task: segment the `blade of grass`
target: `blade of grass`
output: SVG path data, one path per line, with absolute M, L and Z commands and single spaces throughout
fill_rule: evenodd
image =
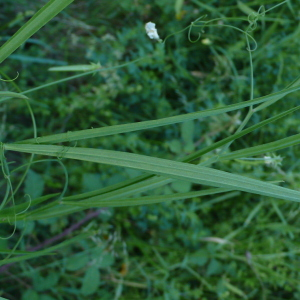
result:
M 66 7 L 75 0 L 51 0 L 42 8 L 24 25 L 0 48 L 0 64 L 21 45 L 42 27 L 47 23 L 59 13 Z
M 155 120 L 119 125 L 111 126 L 100 128 L 83 130 L 74 132 L 70 132 L 52 135 L 43 137 L 39 137 L 36 139 L 30 139 L 22 141 L 16 142 L 19 143 L 34 144 L 67 142 L 76 141 L 84 139 L 99 137 L 128 132 L 153 128 L 168 125 L 201 118 L 216 115 L 223 113 L 232 111 L 271 100 L 280 96 L 284 96 L 290 93 L 295 91 L 300 90 L 300 86 L 292 87 L 291 88 L 282 90 L 282 91 L 262 97 L 235 104 L 230 105 L 220 108 L 211 109 L 203 111 L 192 113 Z
M 173 178 L 200 184 L 211 186 L 228 188 L 287 200 L 291 201 L 300 202 L 300 192 L 277 186 L 272 184 L 238 175 L 225 172 L 206 167 L 198 166 L 164 159 L 145 156 L 136 154 L 107 150 L 83 148 L 67 148 L 63 146 L 41 145 L 11 144 L 5 144 L 3 149 L 20 152 L 31 153 L 50 156 L 58 156 L 73 159 L 126 167 Z
M 44 250 L 33 252 L 32 253 L 23 255 L 24 256 L 16 257 L 5 260 L 5 262 L 0 261 L 0 266 L 7 264 L 23 261 L 41 256 L 52 254 L 53 256 L 52 252 L 64 247 L 68 245 L 86 238 L 96 233 L 94 232 L 86 232 L 75 237 L 67 240 L 57 245 L 48 248 Z
M 265 144 L 244 149 L 221 155 L 220 158 L 221 161 L 254 156 L 267 153 L 267 152 L 271 152 L 279 150 L 300 144 L 300 134 L 296 134 L 296 135 Z
M 29 99 L 28 97 L 23 95 L 19 93 L 12 92 L 6 91 L 1 91 L 0 93 L 0 97 L 7 97 L 14 98 L 25 99 Z
M 153 196 L 146 196 L 142 197 L 130 198 L 125 199 L 123 198 L 108 200 L 103 200 L 101 195 L 88 199 L 88 201 L 83 200 L 79 202 L 77 201 L 62 201 L 62 205 L 63 204 L 75 206 L 81 206 L 86 208 L 95 207 L 117 207 L 126 206 L 141 205 L 145 205 L 177 200 L 188 199 L 195 197 L 206 196 L 204 195 L 209 195 L 231 191 L 231 189 L 221 188 L 217 188 L 215 189 L 209 189 L 202 191 L 191 192 L 185 193 L 179 193 L 167 195 Z

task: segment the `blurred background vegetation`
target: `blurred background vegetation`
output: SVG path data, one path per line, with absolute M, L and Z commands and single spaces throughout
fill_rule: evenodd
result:
M 300 299 L 299 204 L 238 192 L 231 192 L 226 194 L 160 204 L 127 208 L 101 209 L 96 217 L 83 224 L 78 230 L 96 229 L 99 233 L 91 239 L 85 239 L 56 251 L 56 255 L 44 256 L 13 265 L 0 274 L 0 290 L 7 299 L 41 300 L 62 299 L 149 299 L 158 300 L 201 299 Z M 197 43 L 190 43 L 186 32 L 170 37 L 164 46 L 149 39 L 145 33 L 144 24 L 150 21 L 155 23 L 161 38 L 180 30 L 202 15 L 207 15 L 206 19 L 226 17 L 246 17 L 251 10 L 257 11 L 263 3 L 267 9 L 279 3 L 274 1 L 235 1 L 163 0 L 141 1 L 77 0 L 44 27 L 2 64 L 1 78 L 19 76 L 13 83 L 0 81 L 1 90 L 14 90 L 16 84 L 23 91 L 70 76 L 75 73 L 49 72 L 49 67 L 79 64 L 99 63 L 104 67 L 114 66 L 143 57 L 143 60 L 123 68 L 102 72 L 40 90 L 30 94 L 40 136 L 69 131 L 155 119 L 227 105 L 250 99 L 250 77 L 249 56 L 244 35 L 229 28 L 219 27 L 207 28 Z M 246 115 L 246 110 L 160 128 L 78 142 L 79 146 L 119 150 L 172 159 L 177 159 L 232 134 Z M 253 56 L 255 88 L 253 96 L 257 97 L 281 90 L 300 74 L 300 51 L 299 2 L 291 1 L 269 12 L 254 32 L 258 47 Z M 300 147 L 296 146 L 270 154 L 283 158 L 281 165 L 266 165 L 263 160 L 217 162 L 216 168 L 258 179 L 272 181 L 285 181 L 283 185 L 295 189 L 300 189 Z M 70 177 L 67 195 L 73 195 L 113 184 L 140 174 L 138 171 L 78 161 L 63 160 Z M 33 165 L 19 194 L 20 198 L 27 194 L 34 198 L 50 193 L 61 192 L 64 185 L 63 169 L 55 161 Z M 40 245 L 86 217 L 90 210 L 58 218 L 27 222 L 24 236 L 19 245 L 21 251 Z M 0 141 L 11 142 L 33 137 L 30 115 L 24 104 L 18 100 L 1 105 Z M 19 29 L 46 1 L 2 0 L 0 40 L 2 44 Z M 298 133 L 300 112 L 296 112 L 233 143 L 230 149 L 235 150 L 273 141 Z M 293 93 L 274 105 L 254 115 L 249 124 L 254 124 L 299 104 L 299 93 Z M 154 195 L 197 190 L 199 186 L 177 181 L 147 193 Z M 0 249 L 12 248 L 20 237 L 24 224 L 20 222 L 16 233 L 10 240 L 0 240 Z M 29 159 L 28 155 L 8 153 L 8 159 L 20 164 Z M 229 23 L 245 30 L 249 24 L 243 20 Z M 8 228 L 1 226 L 1 236 L 7 236 Z M 192 37 L 197 38 L 196 29 Z

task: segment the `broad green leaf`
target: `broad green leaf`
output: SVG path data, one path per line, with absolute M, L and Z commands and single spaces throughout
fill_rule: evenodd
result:
M 29 300 L 27 299 L 34 300 L 39 300 L 39 296 L 37 292 L 32 289 L 29 289 L 25 291 L 25 292 L 22 296 L 22 300 Z
M 78 270 L 82 268 L 88 263 L 89 259 L 89 257 L 85 254 L 81 254 L 79 255 L 75 255 L 67 259 L 66 269 L 70 271 L 74 271 Z
M 95 266 L 91 266 L 86 272 L 84 276 L 83 281 L 81 288 L 81 293 L 85 296 L 87 296 L 95 293 L 97 290 L 100 284 L 100 274 L 98 268 Z
M 209 264 L 207 270 L 207 276 L 216 275 L 222 273 L 223 269 L 223 265 L 217 260 L 216 259 L 212 259 Z
M 188 182 L 180 180 L 173 181 L 171 185 L 174 190 L 179 193 L 186 193 L 190 191 L 191 189 L 192 183 L 190 182 Z
M 209 258 L 209 254 L 207 250 L 202 249 L 200 250 L 199 250 L 188 257 L 188 262 L 191 264 L 199 266 L 204 266 L 207 262 Z
M 3 145 L 6 150 L 52 156 L 62 156 L 66 158 L 118 166 L 131 168 L 169 177 L 174 179 L 178 179 L 200 184 L 211 186 L 229 188 L 242 191 L 293 201 L 300 202 L 300 192 L 285 188 L 261 181 L 206 167 L 198 166 L 180 162 L 134 154 L 108 150 L 70 147 L 46 145 L 7 144 Z
M 75 0 L 51 0 L 42 8 L 24 25 L 0 48 L 0 64 L 21 45 L 42 27 L 47 23 L 66 7 Z
M 41 294 L 39 300 L 57 300 L 49 295 L 45 294 L 44 294 L 42 296 Z
M 94 173 L 84 173 L 83 176 L 82 181 L 83 186 L 83 190 L 88 192 L 93 190 L 98 189 L 103 187 L 103 184 L 101 180 L 100 174 Z
M 96 263 L 97 267 L 102 268 L 106 268 L 110 266 L 114 263 L 115 260 L 113 255 L 111 253 L 105 252 L 104 251 L 103 255 L 101 255 L 98 259 Z
M 25 194 L 29 194 L 31 198 L 31 199 L 35 199 L 41 196 L 43 192 L 44 188 L 44 182 L 43 177 L 39 174 L 33 171 L 34 170 L 29 170 L 25 181 L 25 188 L 24 190 Z
M 6 91 L 1 91 L 0 93 L 0 97 L 9 97 L 14 98 L 25 99 L 29 99 L 28 97 L 18 93 Z
M 210 109 L 208 110 L 181 115 L 155 120 L 119 125 L 110 126 L 101 128 L 83 130 L 74 132 L 70 132 L 41 137 L 34 139 L 30 139 L 18 142 L 19 144 L 24 143 L 28 144 L 32 143 L 34 144 L 51 143 L 68 142 L 97 137 L 104 136 L 147 129 L 188 121 L 220 114 L 223 113 L 236 110 L 256 104 L 262 103 L 274 99 L 278 100 L 278 96 L 283 97 L 292 92 L 299 90 L 300 86 L 295 86 L 266 96 L 219 108 Z
M 44 277 L 44 276 L 41 275 L 40 272 L 35 272 L 33 275 L 33 284 L 36 291 L 44 291 L 52 288 L 56 286 L 58 282 L 59 278 L 59 274 L 54 272 L 49 273 L 48 275 Z

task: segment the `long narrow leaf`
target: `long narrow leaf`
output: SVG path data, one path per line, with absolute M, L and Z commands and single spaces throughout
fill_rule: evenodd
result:
M 128 132 L 153 128 L 168 125 L 196 119 L 220 114 L 236 110 L 256 104 L 262 103 L 274 99 L 276 99 L 280 96 L 284 96 L 290 93 L 295 91 L 300 90 L 300 86 L 296 86 L 262 97 L 251 100 L 246 101 L 239 103 L 230 105 L 220 108 L 211 109 L 203 111 L 197 112 L 155 120 L 119 125 L 111 126 L 100 128 L 83 130 L 74 132 L 70 132 L 53 135 L 42 137 L 35 139 L 30 139 L 22 141 L 16 142 L 19 143 L 34 144 L 67 142 L 76 141 L 84 139 L 99 137 Z
M 24 25 L 0 48 L 0 64 L 21 45 L 42 27 L 47 23 L 66 7 L 75 0 L 51 0 L 42 8 Z
M 265 144 L 240 150 L 236 151 L 226 154 L 224 154 L 220 156 L 220 160 L 227 160 L 253 156 L 263 154 L 270 152 L 279 150 L 300 144 L 300 134 L 296 134 L 296 135 Z
M 7 150 L 51 156 L 58 156 L 73 159 L 126 167 L 140 170 L 151 173 L 200 184 L 211 186 L 228 188 L 287 200 L 300 202 L 300 192 L 277 186 L 261 181 L 221 171 L 206 167 L 202 167 L 175 161 L 122 152 L 107 150 L 83 148 L 67 148 L 63 146 L 14 144 L 5 144 L 4 147 Z
M 57 245 L 48 248 L 44 250 L 34 252 L 17 257 L 11 258 L 4 261 L 0 261 L 0 266 L 7 264 L 12 263 L 18 262 L 46 255 L 53 255 L 53 251 L 57 250 L 75 242 L 79 241 L 88 237 L 96 233 L 94 232 L 86 232 L 75 237 L 67 240 Z
M 81 206 L 86 208 L 95 207 L 119 207 L 124 206 L 145 205 L 159 203 L 163 202 L 170 201 L 185 199 L 189 199 L 195 197 L 197 197 L 231 191 L 231 189 L 221 188 L 217 188 L 213 189 L 207 189 L 203 191 L 199 191 L 184 193 L 179 193 L 167 195 L 153 196 L 148 196 L 132 198 L 128 198 L 126 199 L 122 198 L 110 200 L 103 200 L 102 196 L 97 196 L 92 198 L 87 201 L 62 201 L 63 204 L 77 206 Z
M 6 91 L 1 91 L 0 93 L 0 97 L 7 97 L 14 98 L 25 99 L 29 99 L 28 97 L 19 93 L 12 92 Z

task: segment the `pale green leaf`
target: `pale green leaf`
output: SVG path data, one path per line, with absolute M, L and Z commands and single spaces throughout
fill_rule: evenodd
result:
M 49 71 L 68 72 L 72 72 L 70 71 L 77 72 L 86 72 L 99 69 L 101 66 L 99 62 L 98 64 L 80 65 L 72 65 L 57 67 L 53 67 L 49 68 Z
M 87 296 L 95 293 L 97 290 L 100 284 L 100 274 L 98 268 L 95 266 L 91 266 L 86 272 L 84 276 L 83 281 L 81 288 L 81 293 L 85 296 Z

